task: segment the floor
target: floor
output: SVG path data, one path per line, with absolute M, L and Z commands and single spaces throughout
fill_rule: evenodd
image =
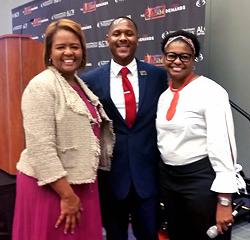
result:
M 233 226 L 232 233 L 232 239 L 230 240 L 250 240 L 250 214 L 248 213 L 247 213 L 235 219 L 235 222 Z M 132 232 L 131 225 L 129 228 L 129 236 L 128 240 L 136 240 Z M 10 238 L 6 235 L 0 232 L 0 239 L 3 240 L 10 240 Z M 106 240 L 105 234 L 105 230 L 104 232 L 104 236 L 103 240 Z M 161 239 L 166 239 L 165 237 L 161 237 Z
M 234 224 L 232 234 L 232 240 L 249 240 L 250 238 L 250 219 L 247 221 L 243 221 L 239 223 Z
M 231 240 L 250 240 L 250 218 L 248 217 L 247 217 L 240 220 L 236 221 L 234 225 L 233 226 L 232 232 L 232 236 Z M 132 231 L 130 227 L 129 230 L 129 239 L 127 240 L 136 240 L 132 233 Z M 103 240 L 106 240 L 105 236 L 104 236 Z M 105 233 L 103 234 L 105 235 Z
M 244 221 L 238 222 L 233 225 L 232 238 L 231 240 L 250 240 L 250 219 L 246 219 L 246 221 Z M 132 233 L 131 227 L 129 230 L 129 239 L 127 240 L 136 240 Z M 11 239 L 6 236 L 0 236 L 0 239 L 3 240 L 9 240 Z M 104 236 L 103 240 L 106 240 L 105 236 Z M 103 234 L 105 235 L 105 233 Z

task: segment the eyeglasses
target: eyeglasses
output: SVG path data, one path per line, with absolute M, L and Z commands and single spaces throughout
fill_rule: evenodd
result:
M 182 53 L 178 54 L 173 52 L 165 52 L 164 54 L 166 58 L 166 60 L 173 62 L 174 61 L 178 58 L 182 61 L 180 62 L 186 63 L 190 61 L 192 59 L 193 55 L 194 54 L 186 53 Z

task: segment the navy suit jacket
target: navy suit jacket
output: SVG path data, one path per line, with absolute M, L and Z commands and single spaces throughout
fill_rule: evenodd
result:
M 167 87 L 167 76 L 165 70 L 137 60 L 137 64 L 139 83 L 139 102 L 137 116 L 134 124 L 132 128 L 128 128 L 125 121 L 118 111 L 111 98 L 110 93 L 110 63 L 86 73 L 82 74 L 81 77 L 89 87 L 99 98 L 108 116 L 113 120 L 114 130 L 116 137 L 116 142 L 114 148 L 111 170 L 109 174 L 109 187 L 117 199 L 122 199 L 126 197 L 130 188 L 132 182 L 139 197 L 146 198 L 155 195 L 158 191 L 158 164 L 160 156 L 157 146 L 157 135 L 155 125 L 157 106 L 159 96 Z

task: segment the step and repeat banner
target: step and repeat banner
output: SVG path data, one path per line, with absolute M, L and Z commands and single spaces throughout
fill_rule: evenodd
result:
M 196 69 L 198 73 L 203 73 L 205 62 L 203 56 L 204 48 L 203 48 L 205 33 L 205 14 L 206 0 L 111 0 L 97 0 L 93 1 L 87 0 L 36 0 L 11 10 L 12 12 L 13 34 L 27 34 L 31 35 L 33 39 L 43 41 L 45 29 L 50 22 L 63 18 L 69 18 L 80 23 L 86 36 L 87 44 L 87 70 L 105 64 L 110 60 L 111 56 L 105 37 L 108 30 L 109 26 L 113 19 L 119 16 L 129 16 L 136 22 L 139 32 L 139 43 L 136 55 L 139 59 L 158 66 L 162 66 L 162 56 L 160 48 L 160 44 L 164 35 L 175 30 L 182 29 L 189 31 L 197 35 L 201 45 L 201 54 L 197 60 Z

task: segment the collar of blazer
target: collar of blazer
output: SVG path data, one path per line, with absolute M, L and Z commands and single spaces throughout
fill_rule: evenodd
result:
M 83 115 L 87 114 L 89 118 L 93 118 L 92 117 L 87 108 L 85 104 L 84 105 L 81 98 L 78 94 L 70 85 L 60 73 L 53 67 L 48 67 L 48 69 L 52 71 L 54 74 L 57 81 L 60 86 L 63 93 L 65 97 L 66 105 L 72 109 L 73 111 Z M 98 99 L 87 86 L 76 74 L 75 76 L 77 80 L 77 81 L 87 96 L 90 101 L 95 107 L 100 108 L 101 104 Z

